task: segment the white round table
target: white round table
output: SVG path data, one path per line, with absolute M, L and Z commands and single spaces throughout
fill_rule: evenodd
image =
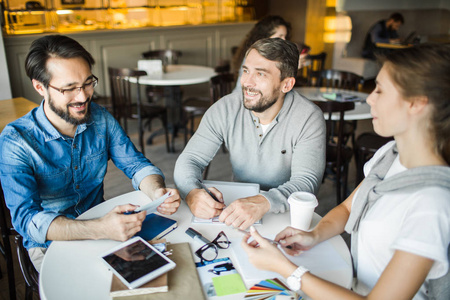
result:
M 120 242 L 109 240 L 86 240 L 84 241 L 56 241 L 52 242 L 44 258 L 39 279 L 41 299 L 51 300 L 56 299 L 93 299 L 97 300 L 110 299 L 109 293 L 112 279 L 112 274 L 100 260 L 99 255 L 118 244 Z M 191 227 L 203 234 L 207 238 L 212 240 L 222 229 L 230 240 L 236 239 L 241 240 L 243 236 L 241 232 L 225 225 L 197 224 L 191 224 L 192 214 L 183 200 L 180 209 L 169 218 L 177 220 L 179 227 L 164 237 L 170 243 L 189 242 L 193 251 L 200 247 L 185 232 L 187 228 Z M 328 241 L 325 249 L 331 253 L 336 253 L 345 261 L 344 268 L 338 269 L 328 263 L 321 267 L 323 277 L 348 288 L 351 286 L 352 276 L 351 258 L 348 248 L 341 236 L 336 236 Z M 99 205 L 80 215 L 78 219 L 88 219 L 97 218 L 105 214 L 117 205 L 128 203 L 141 204 L 146 198 L 144 193 L 137 191 L 118 196 Z M 289 213 L 284 214 L 268 214 L 263 217 L 263 224 L 255 226 L 263 236 L 273 237 L 289 224 Z M 234 260 L 231 249 L 221 249 L 218 257 L 229 257 Z M 222 297 L 212 297 L 220 300 L 236 299 L 237 295 L 231 295 Z M 313 219 L 312 225 L 317 224 L 321 217 L 316 214 Z M 248 289 L 255 283 L 246 282 Z M 200 260 L 194 255 L 196 262 Z M 243 293 L 239 296 L 243 299 Z
M 199 84 L 201 83 L 208 82 L 210 78 L 216 75 L 214 68 L 202 66 L 192 65 L 168 65 L 166 72 L 159 75 L 145 76 L 139 78 L 139 84 L 158 86 L 178 86 Z M 136 83 L 136 78 L 130 78 L 130 82 Z
M 365 101 L 359 101 L 355 102 L 355 109 L 345 112 L 344 119 L 348 121 L 352 121 L 368 119 L 372 119 L 370 112 L 370 107 L 365 100 L 370 94 L 350 90 L 338 89 L 322 87 L 295 87 L 294 90 L 308 99 L 312 101 L 331 101 L 326 99 L 321 95 L 324 93 L 343 93 L 356 96 Z M 335 113 L 331 115 L 333 120 L 339 120 L 339 113 Z
M 166 72 L 152 75 L 139 77 L 139 83 L 143 85 L 156 86 L 164 87 L 167 92 L 169 101 L 166 105 L 170 111 L 168 121 L 169 130 L 176 136 L 180 127 L 184 127 L 184 124 L 180 124 L 181 116 L 181 101 L 182 99 L 181 86 L 193 85 L 208 82 L 210 78 L 216 75 L 214 68 L 204 66 L 190 65 L 166 65 Z M 160 131 L 154 133 L 148 138 L 147 143 L 151 144 L 153 136 L 163 133 L 161 129 Z M 132 77 L 128 80 L 133 83 L 137 83 L 136 77 Z M 173 143 L 170 148 L 172 152 L 175 152 Z

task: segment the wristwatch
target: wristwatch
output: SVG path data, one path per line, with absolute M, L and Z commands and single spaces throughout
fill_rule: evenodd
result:
M 295 291 L 299 291 L 301 288 L 301 277 L 307 272 L 309 272 L 309 270 L 304 267 L 300 266 L 287 278 L 287 284 L 291 290 Z

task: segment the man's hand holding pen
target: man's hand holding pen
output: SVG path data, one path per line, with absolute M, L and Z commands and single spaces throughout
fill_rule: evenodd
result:
M 198 189 L 194 189 L 186 196 L 186 201 L 191 211 L 196 217 L 206 219 L 210 219 L 214 217 L 219 216 L 225 207 L 225 206 L 221 192 L 214 188 L 209 188 L 208 191 L 214 195 L 218 201 L 214 200 L 214 198 L 206 191 L 202 188 Z

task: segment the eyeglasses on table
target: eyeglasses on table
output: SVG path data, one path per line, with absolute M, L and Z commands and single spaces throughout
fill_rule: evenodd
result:
M 205 261 L 212 261 L 216 259 L 218 255 L 219 249 L 227 249 L 231 243 L 225 233 L 222 230 L 211 243 L 199 233 L 190 227 L 186 232 L 190 236 L 195 239 L 197 238 L 206 243 L 195 251 L 195 255 L 200 258 L 202 263 Z

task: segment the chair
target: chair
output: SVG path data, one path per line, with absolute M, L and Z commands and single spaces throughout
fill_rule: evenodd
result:
M 348 147 L 343 143 L 344 135 L 343 127 L 345 111 L 353 110 L 355 105 L 353 102 L 323 101 L 313 101 L 325 113 L 326 125 L 326 167 L 325 174 L 335 174 L 336 178 L 336 194 L 337 204 L 339 204 L 347 197 L 348 166 L 353 154 L 352 149 Z M 339 113 L 339 120 L 332 120 L 332 113 Z
M 202 116 L 211 105 L 224 96 L 232 92 L 234 85 L 234 75 L 230 73 L 225 73 L 214 76 L 210 80 L 210 96 L 208 99 L 204 99 L 190 98 L 185 100 L 183 104 L 184 121 L 185 127 L 185 135 L 184 137 L 186 146 L 188 140 L 188 133 L 191 137 L 194 133 L 194 122 L 196 117 Z M 209 169 L 209 164 L 205 169 L 203 173 L 203 177 L 204 181 L 207 178 Z M 222 150 L 226 152 L 225 146 L 222 144 Z M 190 128 L 188 130 L 188 123 Z
M 356 164 L 356 187 L 364 178 L 363 169 L 364 165 L 375 153 L 378 149 L 393 139 L 392 137 L 388 138 L 379 136 L 375 133 L 371 132 L 367 132 L 359 135 L 355 142 L 354 149 L 355 158 Z
M 165 49 L 167 50 L 152 50 L 142 53 L 142 58 L 147 59 L 158 59 L 162 60 L 163 64 L 163 65 L 178 64 L 178 58 L 182 56 L 182 52 L 180 51 L 169 49 Z
M 140 90 L 139 77 L 147 75 L 146 71 L 137 70 L 126 68 L 113 68 L 109 67 L 108 69 L 110 81 L 111 93 L 114 115 L 120 124 L 123 120 L 124 131 L 128 133 L 127 120 L 130 119 L 137 119 L 138 123 L 139 143 L 141 148 L 141 152 L 145 155 L 145 148 L 143 136 L 144 132 L 144 125 L 149 125 L 153 119 L 158 118 L 161 120 L 165 133 L 167 151 L 171 152 L 172 148 L 169 141 L 167 126 L 167 109 L 161 106 L 153 105 L 150 103 L 142 104 L 140 96 Z M 132 102 L 131 83 L 128 79 L 132 77 L 136 78 L 137 84 L 136 102 Z M 147 122 L 144 124 L 144 119 Z
M 322 52 L 316 55 L 308 55 L 307 60 L 309 62 L 306 66 L 299 70 L 296 81 L 296 86 L 318 86 L 321 72 L 324 69 L 326 57 L 327 56 L 326 52 Z
M 319 81 L 319 86 L 330 88 L 343 89 L 355 91 L 358 91 L 363 84 L 365 80 L 360 76 L 353 73 L 344 71 L 331 69 L 321 71 Z M 355 146 L 355 133 L 357 125 L 357 121 L 345 121 L 344 124 L 344 144 L 347 144 L 348 140 L 351 139 L 353 147 Z
M 2 188 L 0 182 L 0 226 L 2 237 L 2 244 L 0 244 L 0 251 L 5 258 L 8 277 L 8 283 L 9 295 L 11 300 L 16 299 L 16 291 L 13 258 L 10 237 L 13 236 L 15 237 L 16 248 L 20 267 L 26 283 L 26 299 L 32 299 L 33 292 L 39 292 L 39 281 L 38 279 L 39 275 L 32 263 L 28 255 L 28 251 L 23 247 L 22 238 L 12 226 L 11 223 L 11 217 L 7 208 Z
M 358 91 L 363 83 L 363 78 L 356 74 L 349 72 L 331 69 L 327 69 L 320 72 L 319 86 L 334 88 L 345 89 L 349 90 Z
M 194 133 L 194 121 L 197 116 L 202 116 L 211 105 L 224 96 L 232 92 L 234 82 L 234 78 L 233 74 L 229 73 L 225 73 L 214 76 L 210 80 L 210 94 L 209 98 L 205 98 L 201 99 L 197 98 L 189 98 L 183 101 L 184 123 L 186 124 L 185 137 L 185 145 L 187 144 L 188 138 L 188 134 L 193 135 Z M 189 124 L 190 129 L 187 128 L 187 124 Z

